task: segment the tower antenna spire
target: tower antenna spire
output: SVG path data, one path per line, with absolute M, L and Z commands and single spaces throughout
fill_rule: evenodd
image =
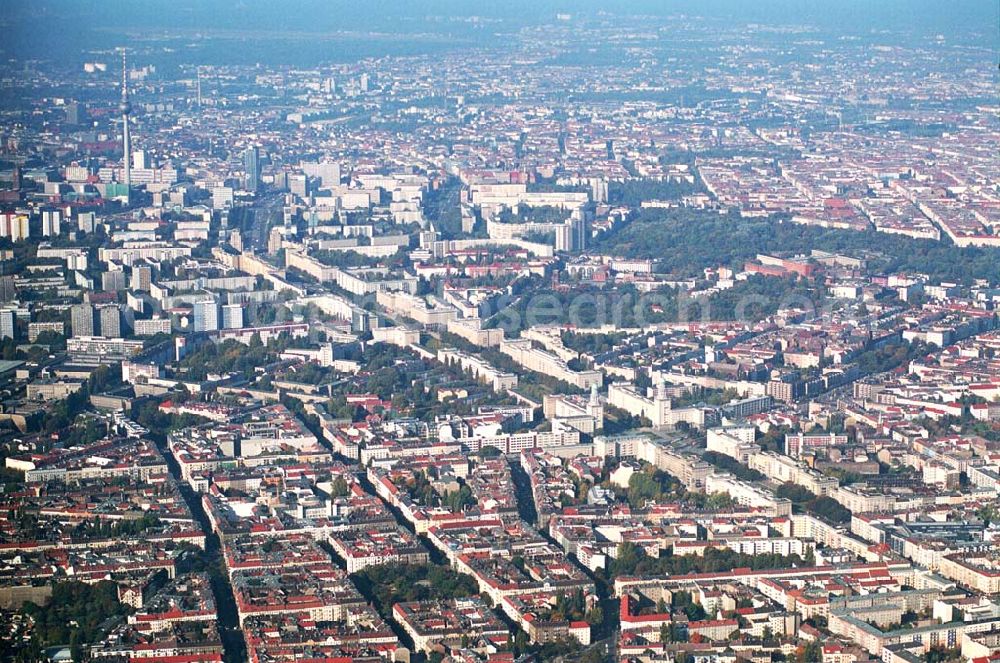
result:
M 126 48 L 122 46 L 121 50 L 122 60 L 122 101 L 124 102 L 128 101 L 128 84 L 127 71 Z
M 126 48 L 122 46 L 122 95 L 119 109 L 122 115 L 123 131 L 123 178 L 126 189 L 125 196 L 126 205 L 130 203 L 131 183 L 131 141 L 129 119 L 132 108 L 129 98 L 126 53 Z

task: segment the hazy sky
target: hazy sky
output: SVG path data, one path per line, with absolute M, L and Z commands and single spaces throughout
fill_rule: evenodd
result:
M 569 12 L 579 16 L 593 16 L 600 11 L 622 14 L 668 14 L 682 12 L 743 24 L 748 22 L 814 25 L 829 33 L 867 34 L 883 30 L 960 38 L 975 31 L 993 47 L 1000 29 L 1000 0 L 501 0 L 40 0 L 4 0 L 0 25 L 6 38 L 0 41 L 3 56 L 68 58 L 86 48 L 104 48 L 127 41 L 126 30 L 182 30 L 188 32 L 227 29 L 281 32 L 335 32 L 340 31 L 439 32 L 487 41 L 493 30 L 507 31 L 524 24 L 550 20 L 559 12 Z M 424 20 L 429 16 L 457 18 L 474 15 L 504 21 L 473 29 L 466 23 Z M 263 43 L 259 57 L 265 61 L 281 56 L 280 50 Z M 379 55 L 377 46 L 360 44 L 361 56 Z
M 1000 4 L 994 0 L 502 0 L 287 0 L 282 2 L 271 0 L 4 0 L 5 12 L 24 15 L 65 14 L 91 25 L 147 25 L 187 27 L 192 20 L 217 27 L 232 25 L 266 27 L 277 21 L 288 25 L 355 28 L 399 16 L 418 17 L 431 14 L 461 16 L 479 15 L 498 18 L 535 20 L 561 12 L 591 13 L 602 10 L 618 13 L 666 14 L 680 11 L 758 21 L 825 21 L 848 27 L 852 25 L 925 27 L 937 24 L 944 29 L 981 25 L 987 20 L 996 29 L 1000 18 Z

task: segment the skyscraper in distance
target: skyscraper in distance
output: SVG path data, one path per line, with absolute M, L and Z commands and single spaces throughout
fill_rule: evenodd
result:
M 94 307 L 88 303 L 84 303 L 75 305 L 71 308 L 71 317 L 72 335 L 76 337 L 87 336 L 94 336 Z
M 108 338 L 119 338 L 122 336 L 121 325 L 121 313 L 117 303 L 100 307 L 100 327 L 101 335 Z
M 126 285 L 125 272 L 121 269 L 110 269 L 102 273 L 101 278 L 102 291 L 115 292 L 125 289 Z
M 14 276 L 10 275 L 0 276 L 0 301 L 6 302 L 15 299 L 17 295 L 17 291 Z
M 225 329 L 238 329 L 243 327 L 243 305 L 233 303 L 222 305 L 222 327 Z
M 219 307 L 217 302 L 213 299 L 206 299 L 206 300 L 195 302 L 193 306 L 194 331 L 198 332 L 211 331 L 215 331 L 219 329 Z
M 96 214 L 93 212 L 82 212 L 77 215 L 78 231 L 86 233 L 93 233 L 96 222 Z
M 137 150 L 132 153 L 132 164 L 135 169 L 148 169 L 152 166 L 152 162 L 148 153 L 144 150 Z
M 42 210 L 42 235 L 46 237 L 57 236 L 61 233 L 61 211 L 57 209 Z
M 259 148 L 253 145 L 246 148 L 244 155 L 244 164 L 246 176 L 245 186 L 248 191 L 256 192 L 260 184 L 260 161 Z
M 81 120 L 81 112 L 80 103 L 72 102 L 65 105 L 65 117 L 66 124 L 75 125 L 80 124 Z
M 131 281 L 130 286 L 132 290 L 140 292 L 149 292 L 152 281 L 152 268 L 148 265 L 134 265 L 132 268 Z
M 15 334 L 15 323 L 16 309 L 12 307 L 5 307 L 0 310 L 0 339 L 7 338 L 14 338 Z

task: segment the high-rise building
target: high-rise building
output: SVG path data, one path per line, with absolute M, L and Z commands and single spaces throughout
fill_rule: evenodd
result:
M 48 209 L 42 211 L 42 223 L 41 227 L 43 236 L 48 237 L 58 236 L 61 231 L 61 211 L 57 209 Z
M 245 182 L 245 188 L 249 191 L 257 192 L 260 184 L 260 161 L 259 148 L 256 146 L 249 146 L 246 150 L 244 154 Z
M 319 179 L 322 187 L 326 188 L 340 185 L 342 176 L 340 164 L 335 162 L 319 162 L 317 163 L 302 163 L 301 166 L 304 174 L 309 177 L 315 177 Z
M 277 227 L 272 228 L 269 234 L 267 250 L 269 255 L 274 255 L 278 253 L 283 246 L 283 237 L 282 228 L 275 226 Z
M 15 299 L 17 295 L 17 291 L 13 275 L 4 275 L 0 277 L 0 301 L 6 302 Z
M 75 102 L 72 102 L 65 105 L 64 109 L 65 111 L 66 124 L 75 125 L 80 124 L 83 114 L 79 103 Z
M 218 303 L 213 299 L 208 299 L 196 302 L 193 307 L 194 327 L 194 332 L 215 331 L 219 329 L 219 310 Z
M 94 319 L 94 309 L 92 305 L 88 303 L 84 303 L 75 305 L 71 308 L 71 324 L 73 336 L 95 336 Z
M 122 337 L 121 324 L 121 312 L 117 304 L 112 304 L 100 307 L 100 329 L 101 335 L 107 338 L 118 338 Z
M 222 327 L 225 329 L 237 329 L 244 327 L 243 318 L 243 306 L 240 304 L 226 304 L 222 306 Z
M 112 269 L 102 273 L 101 280 L 102 286 L 102 290 L 108 292 L 117 292 L 125 289 L 126 280 L 124 270 L 120 269 Z
M 309 189 L 307 176 L 303 174 L 296 174 L 290 176 L 288 179 L 289 188 L 291 193 L 301 198 L 307 197 Z
M 152 267 L 148 265 L 134 265 L 132 268 L 130 289 L 134 291 L 141 292 L 149 292 L 152 279 Z
M 15 337 L 15 331 L 16 309 L 11 307 L 0 308 L 0 339 Z
M 607 202 L 608 198 L 608 185 L 607 180 L 600 178 L 592 178 L 590 181 L 592 201 L 602 203 Z
M 228 241 L 231 247 L 237 251 L 243 251 L 243 245 L 242 236 L 239 229 L 232 229 L 229 233 Z
M 96 222 L 96 216 L 94 212 L 80 212 L 77 217 L 78 231 L 85 233 L 93 233 Z
M 213 209 L 221 209 L 233 206 L 234 194 L 232 187 L 221 186 L 212 188 L 212 205 Z
M 555 243 L 554 241 L 555 250 L 562 252 L 572 250 L 572 229 L 568 223 L 558 226 L 555 230 Z
M 131 311 L 137 314 L 143 315 L 147 309 L 147 302 L 145 298 L 142 294 L 138 294 L 128 290 L 125 294 L 125 306 Z
M 278 171 L 273 173 L 273 188 L 277 190 L 288 190 L 289 186 L 289 178 L 290 174 L 286 171 Z
M 149 156 L 145 150 L 137 150 L 132 153 L 132 167 L 138 170 L 142 170 L 151 168 L 151 164 Z
M 12 242 L 17 242 L 25 240 L 30 236 L 29 223 L 29 219 L 26 214 L 10 213 L 0 214 L 0 237 L 9 237 Z
M 570 222 L 573 239 L 573 250 L 580 251 L 584 251 L 587 246 L 587 241 L 590 234 L 590 224 L 587 219 L 585 214 L 581 214 L 572 216 Z

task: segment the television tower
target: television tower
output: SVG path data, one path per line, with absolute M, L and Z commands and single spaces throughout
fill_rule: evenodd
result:
M 126 187 L 126 204 L 130 203 L 131 181 L 131 146 L 129 122 L 129 118 L 132 108 L 129 100 L 127 80 L 126 49 L 122 46 L 122 95 L 119 109 L 122 115 L 123 129 L 123 169 L 124 183 Z

